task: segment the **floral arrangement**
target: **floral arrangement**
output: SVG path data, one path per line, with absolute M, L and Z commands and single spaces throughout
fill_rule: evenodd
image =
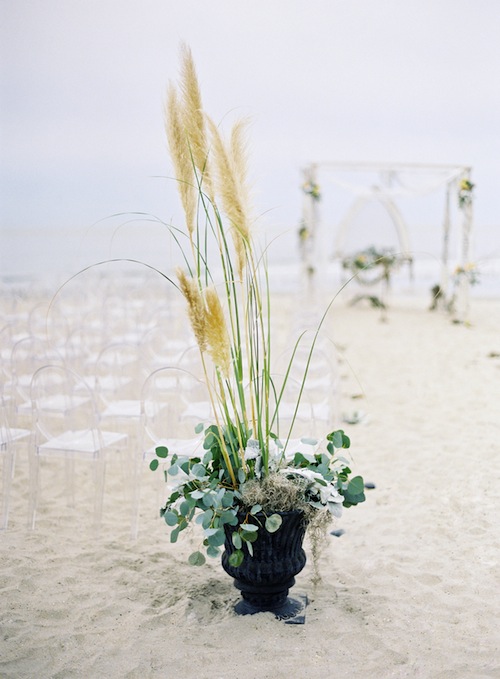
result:
M 300 224 L 298 231 L 299 241 L 302 244 L 308 240 L 310 238 L 311 234 L 309 229 L 304 221 L 303 220 Z
M 260 530 L 277 531 L 281 523 L 280 512 L 299 508 L 309 521 L 315 514 L 339 516 L 343 508 L 365 501 L 361 476 L 352 477 L 348 461 L 337 451 L 349 448 L 349 439 L 341 429 L 327 434 L 322 444 L 310 439 L 293 443 L 290 434 L 299 405 L 298 401 L 289 431 L 280 432 L 280 403 L 301 337 L 296 342 L 283 378 L 278 382 L 271 370 L 271 303 L 265 251 L 258 251 L 252 237 L 252 219 L 248 205 L 247 170 L 243 122 L 235 123 L 227 140 L 213 120 L 204 113 L 195 68 L 190 51 L 183 47 L 181 88 L 170 85 L 166 107 L 166 131 L 185 219 L 185 229 L 169 227 L 185 262 L 172 282 L 185 299 L 189 320 L 197 343 L 214 422 L 196 427 L 196 433 L 203 436 L 203 451 L 187 457 L 160 445 L 150 466 L 153 471 L 161 467 L 173 485 L 171 493 L 160 513 L 171 530 L 172 543 L 193 522 L 202 526 L 202 545 L 188 559 L 194 565 L 205 563 L 205 555 L 216 557 L 226 538 L 225 525 L 235 527 L 231 538 L 236 549 L 231 556 L 232 565 L 239 565 L 251 550 Z M 312 341 L 299 396 L 303 390 L 318 333 L 326 315 L 326 310 Z
M 468 179 L 464 178 L 460 181 L 458 194 L 459 206 L 462 208 L 472 203 L 472 193 L 475 185 Z
M 472 286 L 479 283 L 479 270 L 476 264 L 472 262 L 463 265 L 459 265 L 454 269 L 452 279 L 455 284 L 458 284 L 459 280 L 464 276 Z
M 319 201 L 321 198 L 321 193 L 320 188 L 318 184 L 312 181 L 307 181 L 301 186 L 305 194 L 311 196 L 314 200 Z

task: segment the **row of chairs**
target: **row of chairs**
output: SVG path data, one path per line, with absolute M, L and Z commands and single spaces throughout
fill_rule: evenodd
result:
M 48 457 L 65 459 L 67 469 L 65 481 L 67 495 L 74 503 L 74 463 L 77 459 L 91 461 L 94 466 L 94 498 L 93 521 L 96 526 L 101 523 L 106 463 L 109 455 L 121 454 L 121 463 L 129 478 L 130 489 L 131 535 L 137 537 L 142 473 L 146 462 L 152 458 L 158 445 L 165 445 L 174 452 L 192 451 L 201 444 L 201 438 L 194 436 L 195 424 L 213 422 L 213 414 L 206 396 L 203 382 L 190 372 L 177 367 L 165 367 L 154 370 L 144 381 L 136 409 L 119 410 L 116 404 L 110 404 L 111 412 L 100 411 L 95 398 L 95 393 L 84 378 L 63 365 L 50 364 L 37 369 L 31 382 L 30 395 L 33 422 L 31 429 L 10 428 L 6 416 L 2 424 L 2 451 L 4 455 L 2 526 L 7 526 L 10 484 L 14 467 L 14 442 L 30 435 L 29 450 L 30 483 L 29 488 L 28 526 L 34 529 L 39 503 L 40 473 L 41 458 Z M 325 401 L 310 399 L 301 384 L 289 376 L 286 390 L 282 394 L 279 410 L 281 414 L 276 426 L 286 437 L 293 416 L 295 420 L 294 436 L 311 436 L 317 433 L 320 425 L 330 426 L 332 411 Z M 131 437 L 120 427 L 105 425 L 117 422 L 120 416 L 135 420 L 136 436 Z M 295 401 L 301 390 L 303 401 L 297 410 Z M 126 454 L 128 444 L 133 448 Z M 129 406 L 136 401 L 125 401 Z
M 189 380 L 198 385 L 198 380 L 188 372 L 166 367 L 153 371 L 143 383 L 137 420 L 137 438 L 131 437 L 122 430 L 108 427 L 100 414 L 93 391 L 81 376 L 63 365 L 50 364 L 37 369 L 31 382 L 32 428 L 15 428 L 10 426 L 6 401 L 2 400 L 1 436 L 0 440 L 3 463 L 2 527 L 7 528 L 10 490 L 14 473 L 16 443 L 29 437 L 29 482 L 28 527 L 34 529 L 40 498 L 41 463 L 44 458 L 64 460 L 66 466 L 65 489 L 70 504 L 74 504 L 74 465 L 76 460 L 92 462 L 93 466 L 94 499 L 93 522 L 97 528 L 101 523 L 105 480 L 106 463 L 119 454 L 119 461 L 129 481 L 132 492 L 129 497 L 132 535 L 137 536 L 141 478 L 144 463 L 154 456 L 156 445 L 166 445 L 174 452 L 180 452 L 200 445 L 201 439 L 187 432 L 194 432 L 194 423 L 210 417 L 209 411 L 199 412 L 193 410 L 185 415 L 177 408 L 179 391 L 186 389 Z M 132 438 L 133 454 L 127 454 L 128 439 Z M 175 422 L 185 417 L 184 429 Z

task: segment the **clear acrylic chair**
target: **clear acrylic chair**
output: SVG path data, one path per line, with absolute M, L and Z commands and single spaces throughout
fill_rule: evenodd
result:
M 48 364 L 64 363 L 58 352 L 46 341 L 36 336 L 27 336 L 16 342 L 12 348 L 10 363 L 11 380 L 10 391 L 12 399 L 11 409 L 16 423 L 27 425 L 31 420 L 31 404 L 30 387 L 35 370 Z
M 301 383 L 289 375 L 283 374 L 273 374 L 271 377 L 273 386 L 270 396 L 270 413 L 274 420 L 272 429 L 284 443 L 289 438 L 300 438 L 306 436 L 313 436 L 315 427 L 312 406 Z
M 100 423 L 93 393 L 78 374 L 67 368 L 56 365 L 49 365 L 38 369 L 34 374 L 31 386 L 31 396 L 33 412 L 33 434 L 30 449 L 30 485 L 28 527 L 34 529 L 40 494 L 40 471 L 42 458 L 65 459 L 66 489 L 70 505 L 74 503 L 74 466 L 76 459 L 93 463 L 94 500 L 93 523 L 97 527 L 101 524 L 106 461 L 105 452 L 109 449 L 118 449 L 126 443 L 127 438 L 126 434 L 103 430 Z
M 144 465 L 156 457 L 155 451 L 158 446 L 166 446 L 171 454 L 175 453 L 179 455 L 191 455 L 199 448 L 202 453 L 203 433 L 196 435 L 193 428 L 192 433 L 188 434 L 181 424 L 180 415 L 183 410 L 183 404 L 180 398 L 180 389 L 186 389 L 186 380 L 191 377 L 182 370 L 172 367 L 165 367 L 153 371 L 144 382 L 141 394 L 141 420 L 139 438 L 139 453 L 136 457 L 135 462 L 134 502 L 132 519 L 131 534 L 132 539 L 137 538 L 140 506 L 140 497 Z M 162 483 L 161 487 L 164 493 L 165 487 L 162 476 L 158 471 L 156 478 Z
M 0 529 L 6 529 L 8 524 L 9 507 L 12 482 L 14 474 L 16 447 L 17 442 L 27 438 L 31 433 L 29 429 L 17 428 L 11 427 L 9 422 L 8 407 L 6 402 L 3 397 L 0 397 L 0 453 L 2 460 L 2 491 L 0 525 Z
M 103 420 L 111 421 L 113 427 L 122 427 L 132 424 L 134 433 L 140 417 L 140 389 L 148 373 L 143 361 L 141 347 L 133 344 L 116 342 L 108 345 L 100 352 L 94 367 L 95 375 L 95 392 L 100 415 Z M 132 434 L 132 429 L 128 427 L 127 432 Z
M 340 372 L 335 348 L 333 344 L 323 344 L 323 346 L 316 346 L 310 356 L 309 347 L 299 347 L 296 351 L 288 374 L 296 384 L 305 381 L 301 400 L 311 405 L 313 419 L 317 428 L 316 437 L 329 432 L 341 423 L 340 407 L 341 387 Z M 292 352 L 290 351 L 280 356 L 277 363 L 282 372 L 286 372 Z M 307 376 L 303 380 L 307 370 Z
M 153 369 L 176 365 L 181 358 L 187 346 L 186 340 L 181 337 L 172 336 L 171 332 L 165 324 L 165 319 L 160 319 L 160 321 L 146 332 L 143 337 L 141 344 L 149 363 Z

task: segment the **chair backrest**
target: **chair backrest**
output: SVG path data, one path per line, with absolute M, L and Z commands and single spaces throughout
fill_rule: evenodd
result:
M 40 368 L 34 373 L 31 385 L 31 398 L 33 413 L 33 427 L 37 443 L 49 440 L 70 433 L 77 439 L 85 437 L 91 432 L 96 448 L 101 448 L 100 431 L 96 405 L 92 391 L 85 382 L 82 377 L 70 369 L 60 365 L 50 364 Z
M 290 374 L 271 374 L 272 386 L 269 399 L 270 407 L 270 416 L 275 418 L 272 429 L 279 437 L 284 438 L 291 436 L 298 438 L 305 436 L 311 436 L 314 428 L 312 405 L 307 392 L 300 381 L 296 380 Z
M 30 400 L 30 388 L 31 380 L 36 370 L 41 367 L 50 363 L 63 363 L 62 359 L 54 348 L 49 345 L 46 341 L 38 337 L 32 336 L 28 336 L 16 342 L 12 349 L 10 361 L 13 389 L 13 393 L 18 403 Z
M 64 348 L 64 355 L 67 365 L 82 375 L 89 373 L 93 375 L 95 363 L 100 352 L 107 343 L 103 341 L 103 333 L 102 328 L 97 325 L 87 324 L 84 321 L 78 325 L 68 334 Z
M 289 374 L 297 382 L 304 383 L 303 399 L 314 405 L 316 419 L 323 420 L 320 424 L 321 429 L 339 425 L 340 411 L 340 403 L 342 387 L 341 383 L 339 361 L 335 346 L 329 342 L 324 342 L 315 346 L 311 356 L 309 352 L 309 347 L 299 347 L 294 355 Z M 279 356 L 278 365 L 282 371 L 286 371 L 292 354 L 291 350 Z M 304 380 L 307 369 L 307 374 Z
M 160 322 L 146 332 L 143 338 L 142 345 L 144 351 L 150 364 L 155 368 L 166 367 L 177 364 L 183 353 L 187 347 L 186 341 L 182 338 L 173 336 L 171 331 L 165 322 L 165 318 L 161 320 L 164 322 Z
M 152 443 L 164 439 L 177 437 L 177 424 L 179 413 L 179 371 L 172 367 L 164 367 L 153 371 L 146 379 L 141 390 L 141 434 L 149 438 Z
M 140 399 L 140 386 L 149 372 L 144 364 L 141 347 L 136 344 L 117 342 L 109 344 L 101 350 L 96 360 L 94 368 L 96 381 L 95 388 L 97 399 L 104 404 L 120 399 Z

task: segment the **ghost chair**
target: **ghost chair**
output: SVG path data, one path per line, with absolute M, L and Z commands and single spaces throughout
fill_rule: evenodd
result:
M 314 393 L 310 394 L 304 385 L 290 376 L 272 374 L 271 379 L 271 391 L 269 401 L 271 431 L 278 436 L 279 446 L 287 458 L 296 452 L 311 453 L 317 449 L 318 443 L 332 429 L 331 425 L 330 410 L 325 402 L 318 403 L 314 401 Z
M 9 363 L 13 347 L 16 342 L 26 337 L 30 336 L 27 326 L 27 323 L 11 321 L 5 323 L 0 329 L 0 359 L 5 364 Z
M 60 352 L 64 357 L 66 364 L 71 368 L 86 378 L 87 383 L 93 388 L 95 385 L 95 378 L 94 367 L 97 359 L 102 349 L 108 342 L 103 341 L 103 334 L 102 329 L 91 324 L 88 325 L 83 321 L 74 328 L 68 334 L 65 344 L 61 347 Z
M 36 336 L 28 336 L 16 342 L 12 348 L 10 360 L 10 368 L 11 378 L 10 391 L 12 399 L 11 407 L 15 423 L 28 424 L 31 420 L 31 403 L 30 388 L 33 375 L 37 369 L 50 363 L 63 365 L 64 361 L 57 351 L 46 341 Z
M 149 371 L 144 363 L 141 348 L 137 345 L 119 342 L 110 344 L 103 348 L 96 360 L 94 368 L 95 380 L 95 390 L 100 416 L 103 420 L 111 422 L 113 427 L 125 427 L 129 434 L 134 433 L 140 418 L 140 395 L 141 387 Z
M 14 474 L 15 465 L 16 443 L 30 436 L 30 429 L 14 428 L 10 426 L 7 403 L 1 396 L 0 405 L 0 453 L 2 460 L 2 494 L 0 524 L 0 529 L 6 529 L 8 524 L 9 506 L 12 482 Z
M 135 473 L 133 510 L 131 530 L 131 538 L 136 539 L 138 532 L 141 489 L 142 485 L 144 466 L 156 457 L 156 448 L 161 446 L 167 448 L 170 454 L 185 455 L 191 456 L 199 448 L 202 454 L 203 433 L 195 434 L 185 438 L 182 437 L 182 429 L 179 424 L 180 413 L 183 409 L 183 404 L 179 397 L 179 391 L 184 372 L 174 367 L 164 367 L 153 371 L 144 382 L 141 394 L 141 413 L 138 454 L 135 460 Z M 156 513 L 161 503 L 160 493 L 165 491 L 165 485 L 163 475 L 157 471 L 156 478 L 161 484 L 161 488 L 156 495 L 158 499 Z
M 271 421 L 271 429 L 280 439 L 284 443 L 291 438 L 296 439 L 307 436 L 313 436 L 315 426 L 312 406 L 301 382 L 285 374 L 271 374 L 271 391 L 269 400 Z
M 188 345 L 187 341 L 180 337 L 176 337 L 168 327 L 167 319 L 163 318 L 160 322 L 146 332 L 141 343 L 149 364 L 153 369 L 175 365 L 177 365 Z
M 337 357 L 333 345 L 315 346 L 311 354 L 309 347 L 298 347 L 292 357 L 292 352 L 288 352 L 279 356 L 278 365 L 282 372 L 287 372 L 293 379 L 297 383 L 303 384 L 303 391 L 302 400 L 311 404 L 313 411 L 313 418 L 317 427 L 322 433 L 325 427 L 330 431 L 341 422 L 340 407 L 341 387 L 340 372 Z
M 65 488 L 70 506 L 74 504 L 74 483 L 75 461 L 91 462 L 93 466 L 94 504 L 92 516 L 94 527 L 101 525 L 106 461 L 106 451 L 111 450 L 118 451 L 127 442 L 127 437 L 124 433 L 102 430 L 93 393 L 78 374 L 67 368 L 57 365 L 48 365 L 36 370 L 31 385 L 31 395 L 33 414 L 33 430 L 30 448 L 29 462 L 30 470 L 30 484 L 28 518 L 28 528 L 34 529 L 39 506 L 42 459 L 64 460 L 66 476 Z

